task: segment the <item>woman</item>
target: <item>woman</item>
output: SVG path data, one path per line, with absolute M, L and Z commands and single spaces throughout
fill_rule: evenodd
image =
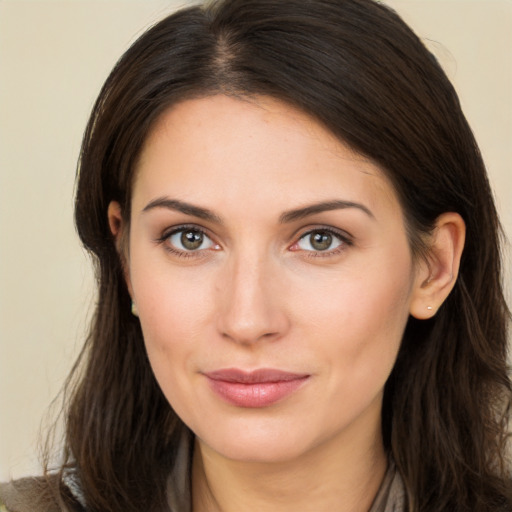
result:
M 512 510 L 512 491 L 504 453 L 511 389 L 506 367 L 507 311 L 500 284 L 499 225 L 481 157 L 451 85 L 434 59 L 407 26 L 389 9 L 371 0 L 228 0 L 186 9 L 167 18 L 143 35 L 117 64 L 99 96 L 84 136 L 78 179 L 75 220 L 83 243 L 96 256 L 100 297 L 90 336 L 70 380 L 64 458 L 59 472 L 2 487 L 0 494 L 10 510 L 158 511 L 300 510 L 331 511 L 481 511 Z

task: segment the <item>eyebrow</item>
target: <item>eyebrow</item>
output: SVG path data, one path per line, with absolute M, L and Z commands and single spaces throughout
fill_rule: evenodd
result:
M 288 223 L 299 220 L 309 216 L 327 211 L 342 209 L 355 208 L 362 211 L 371 218 L 375 219 L 373 213 L 365 206 L 356 202 L 341 200 L 331 200 L 317 203 L 304 207 L 287 211 L 280 215 L 279 220 L 280 223 Z M 160 197 L 147 204 L 142 211 L 145 212 L 158 208 L 163 208 L 173 210 L 205 220 L 219 224 L 223 223 L 221 218 L 208 209 L 196 206 L 186 202 L 166 197 Z
M 145 212 L 158 208 L 163 208 L 181 212 L 182 213 L 215 223 L 222 224 L 222 220 L 210 210 L 193 205 L 189 203 L 165 197 L 160 197 L 147 204 L 142 211 Z
M 355 208 L 361 210 L 372 219 L 376 218 L 368 207 L 356 202 L 341 200 L 332 200 L 330 201 L 320 202 L 305 207 L 287 211 L 282 214 L 279 219 L 279 223 L 287 223 L 299 220 L 309 216 L 327 211 L 330 211 L 340 209 Z

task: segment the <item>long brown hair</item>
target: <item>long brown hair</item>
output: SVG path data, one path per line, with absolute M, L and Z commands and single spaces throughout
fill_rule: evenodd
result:
M 81 240 L 94 257 L 98 282 L 98 302 L 88 341 L 70 379 L 64 467 L 73 467 L 79 476 L 89 510 L 118 512 L 165 510 L 166 477 L 171 469 L 179 433 L 185 428 L 163 396 L 153 376 L 145 351 L 139 322 L 130 313 L 130 302 L 119 258 L 107 221 L 108 202 L 118 200 L 128 225 L 133 174 L 138 155 L 154 121 L 171 105 L 186 98 L 221 93 L 234 96 L 271 95 L 310 114 L 356 151 L 374 160 L 391 179 L 403 206 L 412 252 L 420 257 L 422 235 L 431 231 L 438 216 L 447 211 L 458 212 L 466 222 L 467 240 L 456 286 L 435 317 L 427 321 L 409 320 L 396 364 L 385 390 L 382 425 L 384 442 L 404 481 L 410 512 L 468 511 L 481 512 L 512 507 L 512 492 L 504 453 L 511 395 L 506 363 L 509 314 L 500 283 L 500 228 L 482 158 L 453 88 L 433 56 L 393 10 L 371 0 L 218 0 L 205 7 L 186 8 L 168 17 L 140 37 L 115 66 L 98 97 L 85 132 L 79 165 L 76 202 L 76 223 Z

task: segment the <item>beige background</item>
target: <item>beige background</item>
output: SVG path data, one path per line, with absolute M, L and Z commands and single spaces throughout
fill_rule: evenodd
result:
M 72 221 L 72 200 L 75 164 L 86 119 L 101 85 L 118 57 L 144 28 L 186 1 L 118 0 L 0 1 L 0 480 L 37 472 L 37 449 L 38 429 L 52 399 L 57 393 L 83 339 L 94 296 L 88 260 L 78 244 Z M 441 61 L 459 91 L 464 108 L 482 148 L 508 235 L 512 234 L 512 0 L 389 0 L 427 43 Z

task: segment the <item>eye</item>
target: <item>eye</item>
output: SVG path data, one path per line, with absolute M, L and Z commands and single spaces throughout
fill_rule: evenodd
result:
M 181 228 L 173 232 L 165 237 L 171 248 L 178 251 L 189 252 L 210 249 L 216 247 L 216 244 L 201 230 L 194 228 Z
M 341 235 L 325 229 L 317 229 L 306 233 L 299 239 L 297 243 L 292 246 L 292 250 L 301 250 L 315 252 L 332 252 L 344 245 L 349 244 L 348 240 Z

